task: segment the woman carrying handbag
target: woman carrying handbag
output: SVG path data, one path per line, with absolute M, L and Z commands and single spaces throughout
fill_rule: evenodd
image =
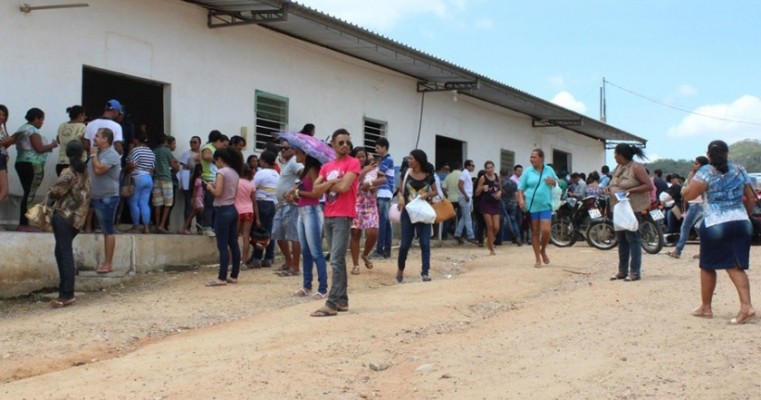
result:
M 437 195 L 437 187 L 435 182 L 433 165 L 429 164 L 426 152 L 418 149 L 411 151 L 407 159 L 410 171 L 405 175 L 404 185 L 399 190 L 399 202 L 397 206 L 401 213 L 401 239 L 398 258 L 398 269 L 396 277 L 397 282 L 402 283 L 408 253 L 416 232 L 417 234 L 421 250 L 422 264 L 421 276 L 424 283 L 431 280 L 429 275 L 430 265 L 430 251 L 431 223 L 419 222 L 413 223 L 405 206 L 417 198 L 428 201 Z

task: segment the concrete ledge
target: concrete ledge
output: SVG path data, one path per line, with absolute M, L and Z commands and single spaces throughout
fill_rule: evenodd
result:
M 108 274 L 100 275 L 94 272 L 103 260 L 103 234 L 79 234 L 73 244 L 75 262 L 79 271 L 76 283 L 77 290 L 95 290 L 120 283 L 134 274 L 160 270 L 166 265 L 179 264 L 208 264 L 216 262 L 218 256 L 215 239 L 204 236 L 192 235 L 145 235 L 117 234 L 114 258 L 114 271 Z M 58 287 L 59 277 L 54 253 L 55 243 L 53 233 L 0 232 L 0 242 L 2 242 L 2 261 L 0 265 L 0 298 L 5 298 L 23 295 L 45 288 Z

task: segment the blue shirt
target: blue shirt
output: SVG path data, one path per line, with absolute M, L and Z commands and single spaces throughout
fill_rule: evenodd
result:
M 521 176 L 518 190 L 523 191 L 526 205 L 529 209 L 528 212 L 539 212 L 553 209 L 552 191 L 552 187 L 545 183 L 545 179 L 549 177 L 553 178 L 558 183 L 558 178 L 553 168 L 545 164 L 540 179 L 540 172 L 536 170 L 533 166 L 527 167 Z
M 393 194 L 395 181 L 395 173 L 394 162 L 390 154 L 387 154 L 381 161 L 378 168 L 379 173 L 384 174 L 386 178 L 386 182 L 378 187 L 377 194 L 377 198 L 391 198 Z
M 748 216 L 743 203 L 743 196 L 746 185 L 751 185 L 750 179 L 743 167 L 730 163 L 727 172 L 723 174 L 710 165 L 704 165 L 697 171 L 693 179 L 708 184 L 705 193 L 706 199 L 704 210 L 704 223 L 706 227 L 725 222 L 747 220 Z

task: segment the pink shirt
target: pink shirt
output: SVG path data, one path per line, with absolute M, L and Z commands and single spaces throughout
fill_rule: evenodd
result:
M 303 207 L 308 206 L 319 205 L 320 200 L 316 198 L 310 198 L 301 196 L 303 197 L 299 197 L 298 203 L 298 207 Z M 311 192 L 313 189 L 313 182 L 309 176 L 305 176 L 299 188 L 299 190 L 307 192 Z
M 204 190 L 202 186 L 203 182 L 203 181 L 200 177 L 196 179 L 194 184 L 195 188 L 195 194 L 194 201 L 199 202 L 196 204 L 203 204 Z
M 234 204 L 239 215 L 249 213 L 253 213 L 253 202 L 251 196 L 254 191 L 254 187 L 251 181 L 244 179 L 239 179 L 238 183 L 237 192 L 234 200 Z
M 356 217 L 356 203 L 358 184 L 358 180 L 355 178 L 347 192 L 340 194 L 333 192 L 326 193 L 325 209 L 324 212 L 325 217 L 345 217 L 352 218 Z M 345 176 L 348 173 L 353 173 L 358 177 L 360 173 L 360 166 L 358 160 L 350 156 L 346 156 L 342 159 L 329 162 L 321 167 L 319 175 L 326 180 L 331 180 Z

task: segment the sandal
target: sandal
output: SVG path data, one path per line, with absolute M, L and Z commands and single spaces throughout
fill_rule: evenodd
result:
M 679 259 L 681 255 L 679 252 L 673 251 L 668 251 L 666 254 L 670 257 L 677 259 Z
M 227 285 L 227 281 L 215 280 L 213 280 L 206 283 L 205 286 L 210 287 L 222 286 L 226 286 Z
M 232 284 L 236 284 L 238 283 L 238 279 L 236 278 L 228 278 L 227 277 L 226 282 Z
M 311 313 L 310 316 L 315 317 L 321 317 L 336 316 L 337 314 L 337 310 L 325 306 Z
M 740 311 L 735 318 L 733 318 L 728 322 L 733 325 L 738 325 L 743 324 L 754 317 L 756 315 L 754 310 L 750 310 L 752 311 L 744 312 Z
M 76 297 L 68 298 L 68 299 L 60 297 L 56 299 L 51 301 L 50 305 L 54 308 L 62 308 L 68 306 L 72 304 L 76 301 Z
M 109 273 L 113 272 L 112 267 L 110 267 L 101 266 L 96 269 L 96 273 L 101 274 Z
M 310 289 L 301 288 L 296 291 L 293 294 L 294 297 L 306 297 L 310 295 L 311 291 Z
M 372 269 L 373 267 L 373 263 L 369 260 L 368 256 L 363 254 L 362 256 L 361 254 L 361 258 L 364 263 L 365 267 L 368 269 Z
M 338 305 L 336 311 L 339 312 L 348 312 L 349 310 L 349 306 L 347 305 L 341 306 L 343 305 Z
M 355 265 L 356 266 L 353 266 L 350 273 L 353 275 L 359 275 L 360 273 L 360 271 L 359 266 Z

